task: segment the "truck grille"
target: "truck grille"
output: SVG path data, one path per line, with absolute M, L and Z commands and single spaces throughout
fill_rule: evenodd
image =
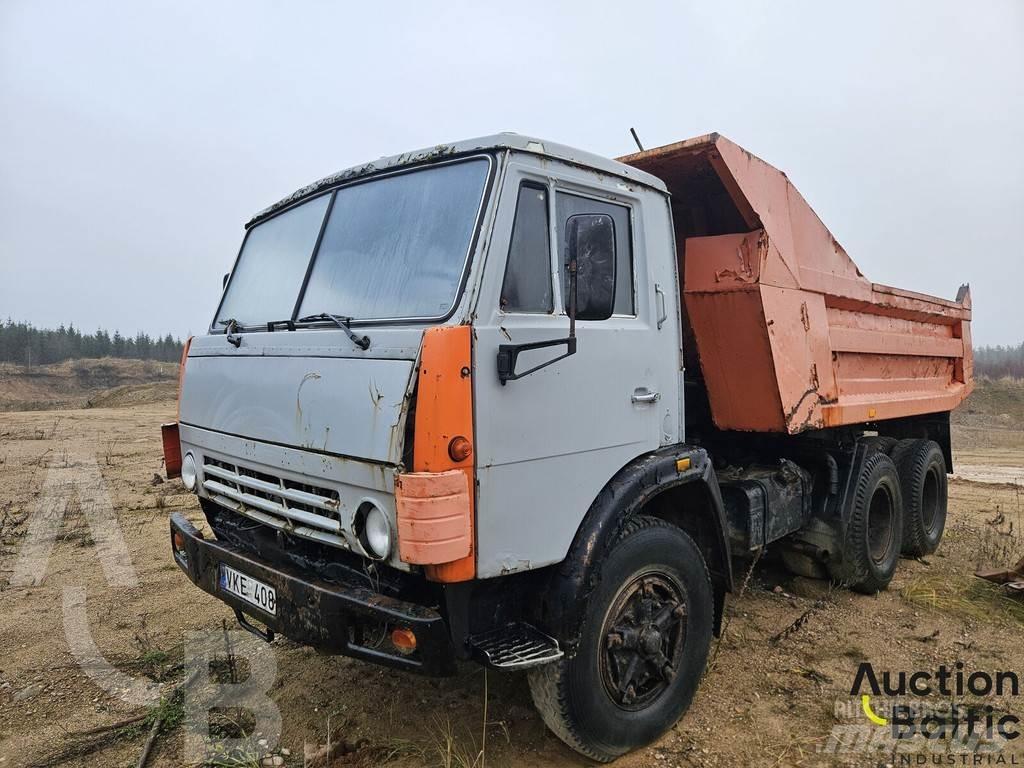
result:
M 296 535 L 347 549 L 349 545 L 342 533 L 340 510 L 341 503 L 338 491 L 291 480 L 238 464 L 207 457 L 203 461 L 203 486 L 215 502 L 251 519 Z

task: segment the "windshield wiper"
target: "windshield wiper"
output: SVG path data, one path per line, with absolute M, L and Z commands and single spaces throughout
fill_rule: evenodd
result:
M 238 322 L 233 318 L 227 318 L 229 319 L 217 321 L 221 324 L 225 326 L 225 333 L 227 341 L 236 347 L 240 347 L 241 339 L 237 332 L 238 328 Z
M 329 320 L 335 323 L 340 329 L 344 330 L 347 335 L 354 344 L 361 349 L 366 350 L 370 347 L 370 340 L 368 336 L 361 336 L 352 331 L 348 324 L 352 321 L 351 317 L 338 316 L 330 313 L 324 312 L 306 316 L 298 319 L 298 322 L 306 323 L 321 320 Z

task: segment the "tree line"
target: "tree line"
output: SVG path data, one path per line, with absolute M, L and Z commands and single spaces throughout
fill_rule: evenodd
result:
M 4 323 L 0 323 L 0 361 L 29 366 L 57 363 L 72 359 L 110 357 L 175 362 L 179 362 L 183 346 L 181 339 L 174 337 L 169 333 L 162 337 L 152 337 L 141 331 L 134 336 L 126 336 L 115 330 L 112 335 L 102 328 L 92 333 L 84 333 L 72 325 L 61 325 L 56 329 L 41 329 L 24 322 L 16 322 L 9 319 Z
M 975 375 L 993 378 L 1011 377 L 1013 378 L 1024 379 L 1024 342 L 1017 346 L 987 346 L 974 349 Z
M 122 335 L 118 330 L 111 334 L 103 329 L 85 334 L 71 324 L 54 329 L 39 329 L 28 323 L 8 320 L 0 325 L 0 361 L 30 366 L 62 362 L 70 359 L 110 357 L 176 362 L 180 360 L 183 345 L 181 339 L 168 334 L 155 338 L 139 331 L 134 337 Z M 974 349 L 975 375 L 993 378 L 1010 377 L 1024 379 L 1024 342 L 1016 346 L 985 346 Z

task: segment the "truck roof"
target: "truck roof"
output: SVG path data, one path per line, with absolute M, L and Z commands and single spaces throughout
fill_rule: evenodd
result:
M 248 228 L 286 207 L 329 188 L 350 180 L 375 174 L 392 169 L 424 163 L 443 158 L 462 156 L 482 151 L 513 150 L 547 157 L 587 167 L 665 192 L 666 186 L 662 180 L 640 169 L 589 152 L 546 140 L 510 132 L 443 144 L 385 157 L 339 171 L 303 187 L 254 215 L 244 226 Z

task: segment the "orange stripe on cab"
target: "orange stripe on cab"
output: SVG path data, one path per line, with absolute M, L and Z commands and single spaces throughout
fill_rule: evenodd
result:
M 424 564 L 427 578 L 440 582 L 460 582 L 476 577 L 474 516 L 475 480 L 473 450 L 473 419 L 471 341 L 471 326 L 442 326 L 428 329 L 424 334 L 418 382 L 414 428 L 413 473 L 397 476 L 396 489 L 400 557 L 406 562 Z

